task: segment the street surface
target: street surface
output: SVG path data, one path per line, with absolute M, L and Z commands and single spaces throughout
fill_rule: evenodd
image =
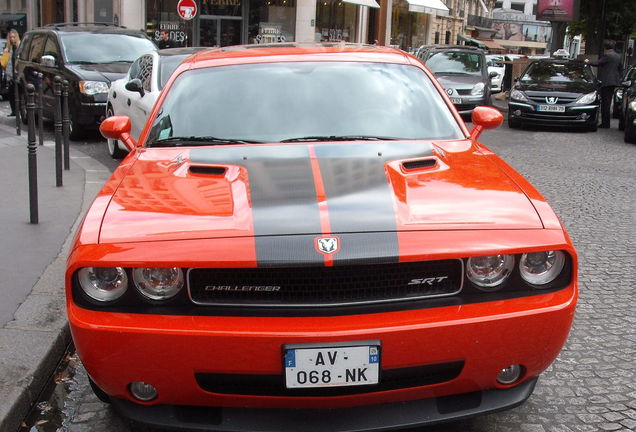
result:
M 636 383 L 635 370 L 636 348 L 636 315 L 633 308 L 636 267 L 634 240 L 636 236 L 636 167 L 636 145 L 625 143 L 614 119 L 611 129 L 599 129 L 597 133 L 551 130 L 509 130 L 505 124 L 497 130 L 485 132 L 480 139 L 533 183 L 548 200 L 564 223 L 579 253 L 580 298 L 573 328 L 567 343 L 557 360 L 540 378 L 534 393 L 526 403 L 514 409 L 496 414 L 439 426 L 416 429 L 420 432 L 520 432 L 562 432 L 625 431 L 636 430 Z M 71 352 L 56 375 L 49 393 L 25 422 L 22 431 L 39 432 L 59 431 L 70 432 L 127 432 L 132 429 L 92 394 L 85 371 L 76 356 Z M 107 155 L 105 141 L 95 135 L 71 144 L 113 169 L 118 164 Z M 53 128 L 50 124 L 45 127 L 51 140 Z M 3 122 L 10 121 L 1 113 Z

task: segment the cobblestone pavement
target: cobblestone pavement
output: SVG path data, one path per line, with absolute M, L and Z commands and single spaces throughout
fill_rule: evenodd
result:
M 417 429 L 421 432 L 580 432 L 636 430 L 636 380 L 634 372 L 636 356 L 635 315 L 633 305 L 635 299 L 636 273 L 634 240 L 636 236 L 636 167 L 636 145 L 624 144 L 614 122 L 614 129 L 588 133 L 552 131 L 510 130 L 505 127 L 484 133 L 482 140 L 532 182 L 548 199 L 565 224 L 580 255 L 580 299 L 574 324 L 568 342 L 555 363 L 543 374 L 531 398 L 522 406 L 505 412 L 435 427 Z M 106 405 L 98 401 L 89 388 L 84 370 L 78 362 L 71 361 L 78 366 L 74 377 L 66 376 L 69 368 L 62 372 L 62 389 L 38 408 L 46 413 L 32 418 L 24 431 L 105 432 L 131 430 Z M 32 427 L 37 421 L 46 422 Z

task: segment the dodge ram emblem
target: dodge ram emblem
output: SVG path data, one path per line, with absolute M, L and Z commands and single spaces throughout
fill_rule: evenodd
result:
M 316 246 L 318 251 L 325 254 L 333 254 L 339 250 L 339 239 L 336 237 L 324 237 L 316 239 Z

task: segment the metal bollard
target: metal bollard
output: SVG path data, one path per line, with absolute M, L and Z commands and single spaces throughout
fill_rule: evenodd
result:
M 69 84 L 68 80 L 63 80 L 62 85 L 62 112 L 63 134 L 64 163 L 64 170 L 70 170 L 70 146 L 69 142 L 70 126 L 70 122 L 68 102 L 68 96 Z
M 39 145 L 42 146 L 44 141 L 43 120 L 43 74 L 38 72 L 37 71 L 36 76 L 38 80 L 38 84 L 37 88 L 38 94 L 38 100 L 37 104 L 38 110 L 38 129 Z
M 63 185 L 62 172 L 62 123 L 61 90 L 61 82 L 62 80 L 60 76 L 55 76 L 54 79 L 55 112 L 54 120 L 55 136 L 55 147 L 56 181 L 56 186 L 59 187 Z
M 30 224 L 39 224 L 38 209 L 37 172 L 37 148 L 35 134 L 35 87 L 31 84 L 27 84 L 26 88 L 27 98 L 27 102 L 26 106 L 28 125 L 28 165 L 29 187 L 30 217 Z
M 21 103 L 19 95 L 19 85 L 18 81 L 14 79 L 14 96 L 13 94 L 14 100 L 15 113 L 16 125 L 16 135 L 21 137 Z M 15 62 L 13 62 L 13 78 L 17 77 L 17 71 L 15 66 Z

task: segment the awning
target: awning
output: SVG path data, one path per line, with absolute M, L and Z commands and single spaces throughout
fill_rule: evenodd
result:
M 0 21 L 16 21 L 25 20 L 26 18 L 26 14 L 0 14 Z
M 492 40 L 480 40 L 480 42 L 484 44 L 488 49 L 493 50 L 505 50 L 505 48 L 496 42 Z
M 449 10 L 444 3 L 440 0 L 406 0 L 409 4 L 409 12 L 417 12 L 421 13 L 434 14 L 442 16 L 449 16 Z
M 352 4 L 360 5 L 361 6 L 365 6 L 373 8 L 380 8 L 380 5 L 374 0 L 341 0 L 343 1 Z
M 467 37 L 460 34 L 458 36 L 458 40 L 474 44 L 480 48 L 486 48 L 486 46 L 482 41 Z
M 503 47 L 511 47 L 543 49 L 547 48 L 547 43 L 543 42 L 527 41 L 519 41 L 499 39 L 498 38 L 497 43 Z

